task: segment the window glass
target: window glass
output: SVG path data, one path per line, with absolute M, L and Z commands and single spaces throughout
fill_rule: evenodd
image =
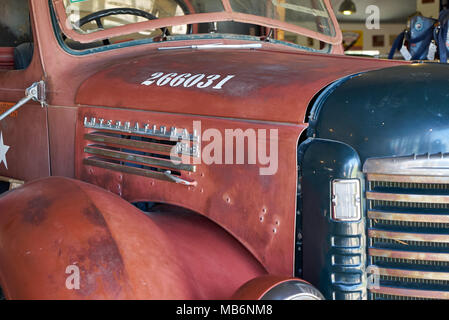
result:
M 0 0 L 0 47 L 16 47 L 25 42 L 31 42 L 31 31 L 29 13 L 28 0 Z
M 34 48 L 32 41 L 32 35 L 28 0 L 0 0 L 0 70 L 25 69 L 31 62 L 33 56 Z
M 335 36 L 335 31 L 323 0 L 273 0 L 269 1 L 251 0 L 229 0 L 234 11 L 247 14 L 252 14 L 268 18 L 277 20 L 305 28 L 329 36 Z
M 267 36 L 271 31 L 269 26 L 276 24 L 280 27 L 276 30 L 276 39 L 316 49 L 323 50 L 323 44 L 318 40 L 314 42 L 299 32 L 294 33 L 281 30 L 295 30 L 292 26 L 298 26 L 333 38 L 336 34 L 329 13 L 323 0 L 230 0 L 231 9 L 237 13 L 243 13 L 249 15 L 235 21 L 225 21 L 226 15 L 209 16 L 211 21 L 205 23 L 197 16 L 191 18 L 192 24 L 186 26 L 184 19 L 175 19 L 187 15 L 214 13 L 221 13 L 225 12 L 222 0 L 76 0 L 63 0 L 67 17 L 66 21 L 60 21 L 60 24 L 70 25 L 78 34 L 91 34 L 99 31 L 150 20 L 173 18 L 168 21 L 161 21 L 159 29 L 147 30 L 143 29 L 131 34 L 122 35 L 126 32 L 111 32 L 110 39 L 103 39 L 99 36 L 99 41 L 93 42 L 87 44 L 74 41 L 69 37 L 63 37 L 65 42 L 71 49 L 82 50 L 112 44 L 141 39 L 154 39 L 158 42 L 162 39 L 175 39 L 168 36 L 183 36 L 191 34 L 224 34 L 258 36 Z M 285 28 L 280 24 L 274 21 L 280 21 L 285 23 Z M 197 17 L 200 22 L 195 23 Z M 267 18 L 263 20 L 258 17 Z
M 188 2 L 180 0 L 83 0 L 79 1 L 71 0 L 64 0 L 68 20 L 72 27 L 80 33 L 88 33 L 134 23 L 156 19 L 187 15 L 197 13 L 206 13 L 219 11 L 223 11 L 223 6 L 221 0 L 192 0 Z M 169 27 L 170 34 L 186 34 L 188 26 L 184 25 Z M 92 16 L 103 12 L 101 19 L 91 19 Z M 147 31 L 141 32 L 142 36 L 148 36 L 155 30 Z M 107 15 L 106 10 L 116 14 Z M 100 25 L 97 21 L 100 20 Z

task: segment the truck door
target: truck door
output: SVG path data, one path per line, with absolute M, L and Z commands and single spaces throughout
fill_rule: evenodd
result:
M 38 46 L 34 41 L 32 17 L 28 0 L 1 0 L 0 5 L 0 115 L 9 109 L 25 96 L 25 89 L 29 87 L 34 83 L 43 79 L 43 72 L 40 60 Z M 0 121 L 0 181 L 12 179 L 23 181 L 27 181 L 50 175 L 47 112 L 46 108 L 35 102 L 28 102 L 22 107 L 4 119 Z

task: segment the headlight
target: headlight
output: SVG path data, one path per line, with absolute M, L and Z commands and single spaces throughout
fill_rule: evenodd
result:
M 359 221 L 361 218 L 361 206 L 360 183 L 359 179 L 350 179 L 346 180 L 334 180 L 332 183 L 332 218 L 337 221 Z

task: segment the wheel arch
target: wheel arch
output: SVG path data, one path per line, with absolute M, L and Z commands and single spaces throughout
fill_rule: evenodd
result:
M 147 215 L 119 197 L 100 188 L 75 180 L 64 178 L 47 178 L 33 182 L 0 197 L 0 282 L 8 299 L 224 299 L 230 297 L 246 281 L 265 274 L 265 270 L 255 258 L 235 239 L 217 225 L 199 215 L 183 209 L 173 210 L 167 207 L 162 211 Z M 66 287 L 68 266 L 77 266 L 80 272 L 80 290 L 71 290 Z

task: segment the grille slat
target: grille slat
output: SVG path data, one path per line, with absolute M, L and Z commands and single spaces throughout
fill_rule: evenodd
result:
M 417 194 L 409 194 L 389 193 L 371 192 L 367 192 L 365 197 L 369 200 L 378 200 L 385 201 L 402 202 L 421 203 L 444 204 L 449 204 L 449 196 L 445 195 L 439 195 Z
M 432 234 L 420 233 L 398 232 L 385 230 L 373 229 L 368 229 L 368 236 L 371 238 L 378 238 L 405 241 L 431 242 L 442 243 L 449 243 L 449 234 Z
M 385 286 L 382 286 L 377 289 L 371 289 L 371 293 L 379 294 L 388 295 L 392 297 L 402 297 L 402 299 L 408 298 L 415 299 L 438 299 L 436 300 L 445 299 L 449 299 L 449 292 L 445 291 L 431 290 L 423 290 L 404 288 L 389 287 Z
M 136 149 L 140 151 L 144 151 L 159 152 L 165 154 L 169 154 L 172 150 L 173 146 L 164 144 L 134 140 L 126 139 L 104 134 L 100 134 L 85 134 L 84 138 L 86 140 L 98 143 L 103 143 L 115 147 L 131 147 Z
M 399 160 L 386 159 L 368 160 L 364 171 L 368 180 L 366 193 L 367 203 L 368 229 L 368 255 L 371 268 L 377 270 L 380 282 L 378 287 L 369 288 L 370 298 L 382 300 L 449 299 L 449 177 L 435 172 L 439 169 L 435 166 L 427 165 L 430 169 L 425 172 L 422 167 L 416 168 L 416 158 L 421 162 L 432 161 L 433 157 L 429 156 L 425 160 L 418 157 Z M 415 168 L 421 175 L 413 175 Z M 441 162 L 442 156 L 436 158 Z M 445 155 L 443 161 L 449 160 Z
M 147 170 L 123 165 L 115 163 L 112 163 L 92 158 L 84 159 L 83 163 L 86 165 L 98 167 L 115 171 L 151 178 L 165 181 L 170 182 L 172 181 L 168 176 L 163 173 L 152 170 Z
M 375 248 L 370 247 L 368 251 L 370 256 L 383 257 L 388 258 L 397 259 L 398 261 L 394 261 L 391 263 L 399 263 L 400 259 L 417 260 L 436 261 L 449 261 L 449 253 L 440 253 L 422 252 L 414 251 L 398 250 Z
M 394 280 L 399 282 L 405 279 L 409 279 L 414 282 L 433 284 L 444 285 L 449 285 L 449 272 L 436 272 L 417 270 L 404 269 L 388 268 L 378 268 L 379 273 L 381 276 L 392 277 L 394 282 Z M 423 280 L 421 282 L 417 279 Z
M 152 157 L 142 155 L 138 155 L 120 151 L 105 149 L 107 148 L 92 146 L 83 148 L 85 153 L 110 159 L 122 161 L 149 166 L 153 166 L 161 168 L 167 168 L 194 172 L 196 167 L 192 165 L 180 164 L 175 164 L 175 162 L 168 160 L 164 160 Z M 174 158 L 173 161 L 180 161 L 180 158 Z
M 394 212 L 390 212 L 375 210 L 368 210 L 368 218 L 375 220 L 396 221 L 412 222 L 423 223 L 435 223 L 448 224 L 449 228 L 449 215 L 445 215 L 439 214 L 438 215 L 432 214 L 402 213 Z

